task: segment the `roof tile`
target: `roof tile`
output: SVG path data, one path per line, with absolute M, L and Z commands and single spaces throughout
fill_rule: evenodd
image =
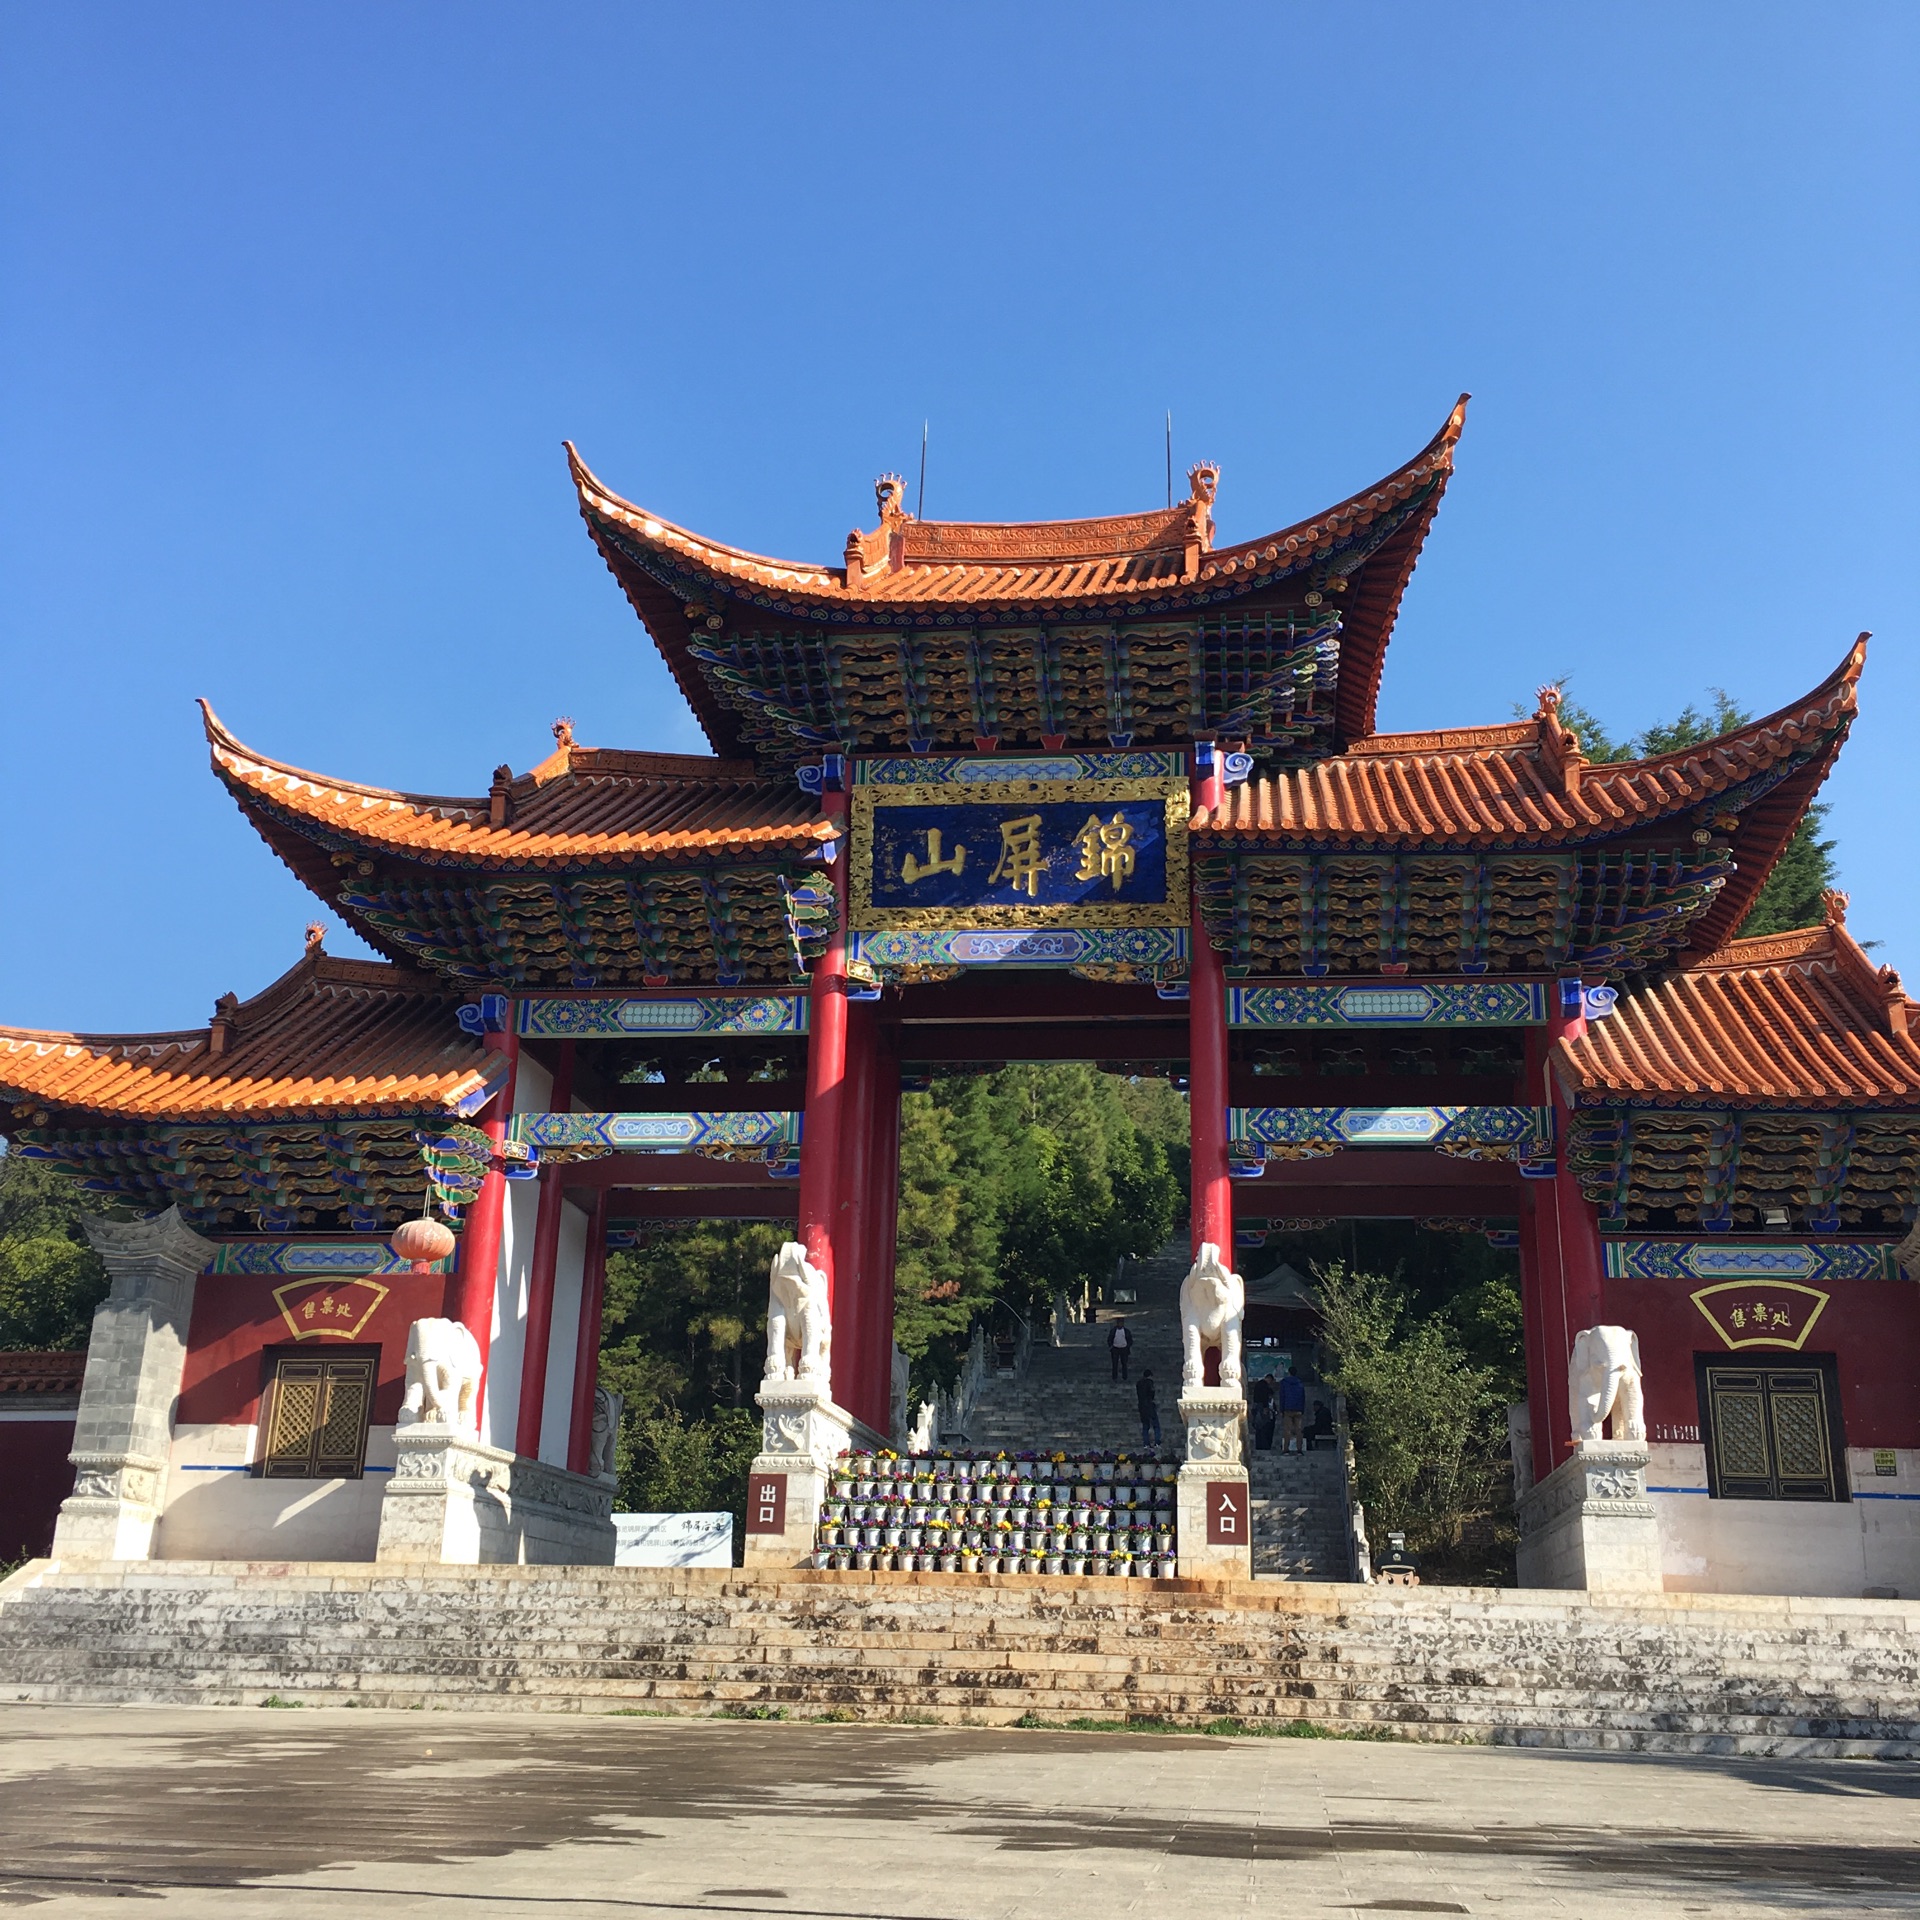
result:
M 1614 1098 L 1697 1099 L 1703 1096 L 1781 1107 L 1911 1106 L 1920 1101 L 1920 1043 L 1909 1030 L 1911 1007 L 1891 970 L 1877 970 L 1835 916 L 1823 928 L 1736 941 L 1653 988 L 1622 999 L 1612 1015 L 1555 1047 L 1555 1070 L 1583 1105 Z
M 488 1053 L 460 1032 L 453 1016 L 455 1001 L 439 984 L 397 965 L 330 958 L 315 944 L 288 974 L 248 1002 L 226 1005 L 204 1029 L 155 1034 L 100 1036 L 0 1028 L 0 1102 L 89 1113 L 186 1121 L 258 1117 L 314 1118 L 459 1111 L 489 1087 L 504 1056 Z

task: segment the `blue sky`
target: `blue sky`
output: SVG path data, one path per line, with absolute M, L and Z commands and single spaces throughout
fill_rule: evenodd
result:
M 930 418 L 929 515 L 1049 518 L 1138 508 L 1162 497 L 1162 414 L 1173 410 L 1176 461 L 1220 460 L 1223 540 L 1282 526 L 1372 482 L 1424 443 L 1462 388 L 1476 394 L 1456 479 L 1405 603 L 1382 693 L 1387 728 L 1498 721 L 1555 675 L 1622 733 L 1721 687 L 1765 711 L 1816 685 L 1863 627 L 1876 631 L 1859 724 L 1828 792 L 1856 931 L 1920 975 L 1920 888 L 1915 888 L 1916 122 L 1920 12 L 1910 6 L 623 7 L 364 4 L 5 7 L 0 90 L 0 730 L 0 1022 L 98 1031 L 200 1023 L 221 991 L 255 992 L 294 959 L 314 907 L 209 776 L 193 695 L 260 750 L 327 773 L 420 791 L 480 793 L 497 762 L 532 765 L 564 712 L 588 744 L 698 749 L 698 732 L 580 527 L 559 448 L 567 437 L 615 489 L 732 544 L 833 561 L 884 468 L 910 468 Z

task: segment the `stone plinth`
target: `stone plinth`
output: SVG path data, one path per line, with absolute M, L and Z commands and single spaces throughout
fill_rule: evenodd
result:
M 1581 1589 L 1618 1593 L 1660 1593 L 1663 1585 L 1657 1515 L 1644 1486 L 1649 1447 L 1644 1441 L 1581 1441 L 1569 1458 L 1527 1491 L 1519 1503 L 1518 1580 L 1522 1587 Z
M 74 1436 L 75 1488 L 60 1509 L 52 1552 L 63 1560 L 148 1559 L 160 1509 L 196 1281 L 215 1248 L 186 1225 L 175 1206 L 151 1221 L 132 1222 L 91 1219 L 83 1222 L 111 1277 L 110 1292 L 94 1316 Z
M 835 1462 L 859 1438 L 864 1445 L 885 1444 L 832 1400 L 826 1384 L 809 1379 L 765 1382 L 756 1397 L 763 1412 L 763 1445 L 750 1470 L 743 1564 L 750 1567 L 799 1567 L 813 1551 L 819 1510 Z
M 606 1483 L 484 1444 L 469 1432 L 438 1423 L 420 1423 L 395 1429 L 396 1465 L 382 1502 L 376 1561 L 382 1564 L 487 1564 L 612 1565 L 617 1541 L 611 1515 L 612 1488 Z
M 1238 1388 L 1198 1387 L 1183 1393 L 1177 1407 L 1186 1427 L 1186 1454 L 1177 1485 L 1178 1541 L 1178 1576 L 1251 1579 L 1251 1501 L 1249 1477 L 1245 1464 L 1246 1404 Z

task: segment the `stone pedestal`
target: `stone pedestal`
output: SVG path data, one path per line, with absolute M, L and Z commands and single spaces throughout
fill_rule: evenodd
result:
M 1202 1387 L 1188 1390 L 1177 1403 L 1187 1434 L 1186 1457 L 1178 1478 L 1178 1574 L 1182 1577 L 1251 1578 L 1250 1482 L 1245 1463 L 1247 1406 L 1238 1389 Z
M 763 1412 L 763 1445 L 750 1470 L 743 1565 L 794 1568 L 805 1563 L 813 1550 L 819 1510 L 835 1462 L 858 1438 L 864 1446 L 886 1444 L 831 1399 L 827 1385 L 809 1379 L 764 1383 L 756 1398 Z
M 1644 1483 L 1649 1449 L 1644 1441 L 1580 1441 L 1571 1456 L 1524 1494 L 1519 1502 L 1518 1580 L 1520 1587 L 1578 1589 L 1623 1593 L 1656 1593 L 1663 1590 L 1658 1522 Z
M 61 1560 L 148 1559 L 164 1493 L 174 1403 L 179 1391 L 195 1283 L 214 1251 L 212 1244 L 186 1226 L 175 1206 L 153 1220 L 127 1223 L 88 1218 L 83 1224 L 112 1276 L 110 1291 L 93 1318 L 71 1458 L 76 1468 L 75 1488 L 60 1509 L 52 1551 Z
M 421 1422 L 395 1430 L 396 1466 L 382 1500 L 376 1560 L 379 1564 L 500 1564 L 612 1565 L 617 1537 L 611 1517 L 613 1485 L 483 1444 L 472 1433 L 442 1424 Z

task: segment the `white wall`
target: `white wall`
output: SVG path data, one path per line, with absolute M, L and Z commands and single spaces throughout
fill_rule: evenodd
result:
M 1667 1590 L 1858 1598 L 1870 1590 L 1890 1591 L 1902 1598 L 1920 1597 L 1920 1450 L 1895 1450 L 1896 1475 L 1876 1476 L 1872 1450 L 1848 1449 L 1849 1503 L 1716 1500 L 1708 1495 L 1704 1446 L 1695 1444 L 1652 1443 L 1646 1480 L 1660 1525 L 1663 1583 Z
M 571 1404 L 590 1221 L 589 1215 L 570 1200 L 562 1205 L 539 1456 L 547 1464 L 566 1466 L 571 1432 Z
M 373 1561 L 378 1538 L 380 1505 L 396 1460 L 392 1426 L 375 1426 L 369 1429 L 366 1472 L 359 1480 L 260 1479 L 251 1475 L 258 1429 L 251 1425 L 181 1425 L 174 1430 L 162 1511 L 152 1552 L 157 1559 Z

